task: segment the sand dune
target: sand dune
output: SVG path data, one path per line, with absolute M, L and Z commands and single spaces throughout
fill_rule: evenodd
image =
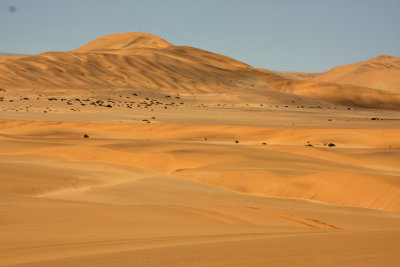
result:
M 111 50 L 115 49 L 119 50 L 123 50 L 139 48 L 165 48 L 173 45 L 159 37 L 150 34 L 144 33 L 120 33 L 118 34 L 109 35 L 102 37 L 98 38 L 91 42 L 75 50 L 77 52 L 86 52 L 90 51 L 93 52 L 101 50 Z
M 248 97 L 248 102 L 255 103 L 261 98 L 270 99 L 278 99 L 283 97 L 275 92 L 285 92 L 294 98 L 301 95 L 336 104 L 375 108 L 398 109 L 400 105 L 400 97 L 397 91 L 385 92 L 365 87 L 328 82 L 306 81 L 269 71 L 254 68 L 231 58 L 199 49 L 185 46 L 174 46 L 161 38 L 153 35 L 142 33 L 125 33 L 101 37 L 75 50 L 66 52 L 47 52 L 39 55 L 13 58 L 8 57 L 0 58 L 0 84 L 3 89 L 24 90 L 39 90 L 62 89 L 71 90 L 78 89 L 88 91 L 109 88 L 120 88 L 175 93 L 200 94 L 227 94 L 244 97 Z
M 283 73 L 257 69 L 228 57 L 186 46 L 175 46 L 156 36 L 142 33 L 127 33 L 101 37 L 73 51 L 51 52 L 33 56 L 0 57 L 0 266 L 399 266 L 400 230 L 400 135 L 399 94 L 393 90 L 310 80 L 318 74 Z
M 28 56 L 28 54 L 24 54 L 12 53 L 6 53 L 0 52 L 0 57 L 15 57 L 24 56 Z
M 236 254 L 238 247 L 246 246 L 250 250 L 241 252 L 254 267 L 269 264 L 289 265 L 300 262 L 312 266 L 319 266 L 323 260 L 326 266 L 348 265 L 349 260 L 353 265 L 395 265 L 400 261 L 396 254 L 399 245 L 396 238 L 389 238 L 398 235 L 399 215 L 400 206 L 399 151 L 398 129 L 338 129 L 328 132 L 323 129 L 291 129 L 220 125 L 110 124 L 3 120 L 0 124 L 0 190 L 1 196 L 0 219 L 0 264 L 25 264 L 29 266 L 96 266 L 100 264 L 122 266 L 139 266 L 145 263 L 157 265 L 169 264 L 183 266 L 199 256 L 199 264 L 231 265 L 230 253 Z M 350 253 L 336 257 L 336 247 L 346 248 Z M 270 245 L 276 255 L 286 254 L 278 258 L 263 255 L 271 253 Z M 330 148 L 323 144 L 334 140 L 338 147 Z M 234 263 L 240 266 L 244 264 L 244 259 L 238 256 Z M 309 244 L 306 251 L 298 251 L 305 243 Z M 156 259 L 148 261 L 149 255 L 157 255 Z M 83 138 L 83 133 L 90 133 L 90 138 Z M 214 250 L 211 256 L 203 250 Z M 315 147 L 304 146 L 310 141 Z M 381 210 L 365 209 L 356 207 L 376 208 Z M 310 259 L 309 253 L 318 255 Z M 267 139 L 268 145 L 261 144 Z
M 323 82 L 311 80 L 289 79 L 278 77 L 269 76 L 265 81 L 272 87 L 287 93 L 307 96 L 327 102 L 348 106 L 363 107 L 387 109 L 392 109 L 399 110 L 400 96 L 397 92 L 385 91 L 377 89 L 352 85 L 327 82 Z
M 337 67 L 310 79 L 317 81 L 330 82 L 343 84 L 347 84 L 368 87 L 386 91 L 400 93 L 400 58 L 386 55 L 380 55 L 369 60 L 352 64 Z
M 382 130 L 335 129 L 328 131 L 315 129 L 301 130 L 267 129 L 250 127 L 232 126 L 139 125 L 122 125 L 66 123 L 25 122 L 3 121 L 0 125 L 3 134 L 16 137 L 21 136 L 24 141 L 12 141 L 26 149 L 7 153 L 11 158 L 25 156 L 45 157 L 39 161 L 45 162 L 47 158 L 65 157 L 75 161 L 94 162 L 104 162 L 112 164 L 126 164 L 164 174 L 168 173 L 241 192 L 271 196 L 289 197 L 316 200 L 331 204 L 393 210 L 400 210 L 400 185 L 396 178 L 400 171 L 396 163 L 400 159 L 396 151 L 400 149 L 399 130 L 390 129 Z M 94 179 L 84 181 L 73 179 L 68 181 L 72 186 L 76 187 L 105 182 Z M 4 184 L 2 191 L 14 186 L 17 194 L 17 188 L 25 184 L 28 173 L 21 173 L 21 182 L 15 179 L 15 184 Z M 376 157 L 385 156 L 384 162 L 371 162 L 360 158 L 371 154 L 371 148 Z M 65 187 L 65 181 L 61 176 L 54 186 L 46 179 L 50 191 Z M 44 136 L 56 145 L 44 145 L 33 141 Z M 357 148 L 361 151 L 356 159 L 344 154 Z M 94 165 L 83 169 L 83 174 L 92 168 L 97 170 L 91 174 L 95 177 L 102 170 Z M 119 180 L 117 176 L 127 176 L 111 169 L 107 173 L 113 173 L 113 182 Z M 85 131 L 96 138 L 92 140 L 80 140 Z M 139 141 L 147 138 L 155 140 L 144 145 Z M 338 148 L 332 149 L 325 145 L 333 141 Z M 386 153 L 378 149 L 390 147 L 393 153 Z M 264 140 L 269 140 L 270 145 L 266 146 L 261 145 Z M 36 183 L 37 190 L 43 190 L 40 183 Z M 15 164 L 10 161 L 6 170 Z M 234 144 L 236 139 L 240 140 L 241 144 Z M 307 143 L 318 147 L 306 147 Z M 107 142 L 108 138 L 115 141 Z M 39 170 L 38 176 L 43 177 Z M 18 164 L 13 168 L 18 170 Z
M 296 72 L 278 71 L 272 71 L 279 76 L 284 78 L 298 80 L 311 79 L 318 76 L 322 74 L 323 73 L 306 73 Z
M 230 86 L 237 90 L 245 85 L 235 86 L 238 81 L 247 83 L 250 88 L 251 78 L 242 73 L 236 71 L 250 67 L 233 59 L 190 47 L 175 47 L 158 37 L 146 34 L 131 33 L 133 34 L 120 34 L 102 37 L 74 51 L 68 52 L 53 52 L 12 60 L 5 59 L 1 63 L 2 77 L 1 82 L 6 89 L 10 87 L 17 88 L 40 88 L 44 87 L 57 88 L 92 89 L 110 87 L 120 87 L 138 89 L 151 89 L 160 91 L 187 92 L 192 93 L 218 91 L 219 82 L 223 88 Z
M 164 265 L 167 261 L 186 266 L 266 266 L 270 265 L 291 266 L 304 262 L 308 266 L 320 266 L 322 261 L 324 266 L 349 266 L 349 261 L 352 266 L 366 266 L 366 259 L 369 266 L 395 266 L 397 258 L 392 255 L 387 255 L 387 251 L 394 247 L 398 247 L 398 234 L 387 233 L 388 242 L 382 240 L 378 234 L 372 233 L 357 233 L 332 235 L 294 236 L 279 236 L 279 238 L 271 238 L 248 240 L 218 241 L 206 244 L 200 244 L 182 245 L 170 247 L 144 249 L 125 252 L 106 253 L 93 256 L 72 257 L 64 259 L 43 261 L 20 266 L 98 266 L 100 262 L 105 265 L 122 266 L 139 266 L 144 264 L 152 266 Z M 339 255 L 334 243 L 341 243 L 343 251 Z M 366 258 L 354 258 L 353 255 L 367 253 Z M 311 245 L 304 246 L 305 239 L 308 245 L 318 243 L 318 247 Z M 369 243 L 368 240 L 377 240 Z M 288 258 L 288 254 L 294 256 Z

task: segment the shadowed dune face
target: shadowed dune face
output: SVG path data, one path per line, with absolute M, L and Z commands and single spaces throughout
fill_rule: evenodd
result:
M 51 52 L 33 56 L 0 58 L 0 85 L 6 89 L 21 90 L 27 89 L 40 90 L 65 89 L 76 89 L 87 91 L 112 87 L 117 88 L 138 89 L 156 92 L 167 92 L 197 94 L 211 93 L 216 94 L 229 94 L 235 96 L 248 97 L 250 103 L 256 103 L 260 97 L 271 98 L 280 98 L 274 92 L 284 92 L 293 96 L 301 95 L 336 104 L 375 108 L 394 109 L 399 109 L 400 103 L 400 97 L 397 91 L 383 91 L 375 89 L 370 89 L 368 84 L 357 85 L 345 84 L 337 84 L 321 78 L 321 82 L 317 80 L 325 74 L 312 78 L 316 81 L 298 80 L 305 75 L 296 75 L 295 78 L 269 71 L 254 68 L 231 58 L 195 48 L 183 46 L 174 46 L 161 38 L 150 34 L 140 33 L 122 33 L 101 37 L 73 51 L 65 52 Z
M 243 92 L 248 88 L 257 83 L 257 79 L 237 70 L 247 66 L 234 60 L 197 49 L 185 47 L 177 47 L 162 49 L 144 47 L 146 48 L 135 48 L 131 50 L 113 50 L 105 52 L 91 51 L 86 53 L 68 52 L 52 52 L 30 57 L 0 60 L 0 67 L 1 71 L 0 80 L 4 88 L 38 88 L 43 89 L 56 88 L 90 90 L 98 88 L 103 89 L 113 87 L 181 93 L 221 93 L 231 89 L 232 93 Z

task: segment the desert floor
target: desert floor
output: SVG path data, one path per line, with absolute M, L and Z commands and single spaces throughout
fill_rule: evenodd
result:
M 265 104 L 233 98 L 227 95 L 147 95 L 143 92 L 132 93 L 111 91 L 98 98 L 111 99 L 100 103 L 93 96 L 75 93 L 53 95 L 45 94 L 40 95 L 2 93 L 0 119 L 0 265 L 31 266 L 400 266 L 400 112 L 360 109 L 321 104 Z

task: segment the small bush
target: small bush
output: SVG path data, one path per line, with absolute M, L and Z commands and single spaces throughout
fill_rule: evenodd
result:
M 85 138 L 89 138 L 89 135 L 85 134 L 84 135 L 83 137 Z

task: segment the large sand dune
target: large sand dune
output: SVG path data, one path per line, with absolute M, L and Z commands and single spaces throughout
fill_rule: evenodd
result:
M 69 89 L 96 90 L 110 87 L 193 94 L 203 93 L 220 94 L 230 94 L 240 96 L 256 96 L 251 100 L 254 102 L 261 98 L 276 98 L 275 91 L 288 93 L 294 96 L 301 95 L 336 104 L 391 109 L 399 109 L 400 103 L 400 94 L 396 91 L 383 91 L 369 88 L 368 84 L 358 85 L 338 84 L 330 82 L 325 82 L 292 79 L 274 72 L 254 68 L 231 58 L 192 47 L 180 46 L 175 46 L 157 36 L 141 33 L 125 33 L 101 37 L 73 51 L 63 52 L 50 52 L 34 56 L 18 57 L 0 57 L 0 83 L 2 88 L 18 90 Z
M 396 92 L 396 93 L 400 92 L 400 58 L 386 55 L 380 55 L 369 60 L 352 64 L 337 67 L 330 70 L 315 77 L 311 79 L 318 81 L 338 83 L 369 87 L 386 91 Z
M 398 91 L 310 80 L 325 74 L 280 73 L 254 68 L 231 58 L 191 47 L 175 46 L 156 36 L 140 33 L 128 33 L 101 37 L 73 51 L 51 52 L 33 56 L 6 56 L 0 58 L 0 266 L 400 266 L 400 123 Z

